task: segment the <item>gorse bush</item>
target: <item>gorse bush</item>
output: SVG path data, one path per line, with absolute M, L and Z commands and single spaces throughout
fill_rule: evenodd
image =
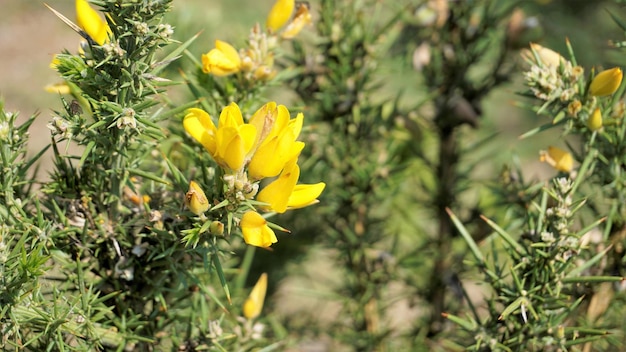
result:
M 390 351 L 402 350 L 551 351 L 619 350 L 624 344 L 623 284 L 626 169 L 623 72 L 619 66 L 584 65 L 576 60 L 577 42 L 566 40 L 567 54 L 539 45 L 540 24 L 520 9 L 529 2 L 471 1 L 447 2 L 316 1 L 277 0 L 243 38 L 213 38 L 210 45 L 166 22 L 173 0 L 75 0 L 75 16 L 48 8 L 76 34 L 79 49 L 59 51 L 50 64 L 60 81 L 45 88 L 61 99 L 51 116 L 32 116 L 23 121 L 0 105 L 0 221 L 0 346 L 6 351 L 299 351 L 303 350 Z M 522 134 L 522 144 L 557 130 L 557 137 L 533 152 L 555 170 L 540 180 L 529 180 L 527 166 L 514 157 L 501 166 L 492 126 L 486 121 L 493 93 L 510 86 L 518 81 L 516 104 L 546 121 Z M 29 128 L 36 118 L 48 118 L 49 146 L 33 154 L 28 150 Z M 54 161 L 45 179 L 36 167 L 48 155 Z M 483 167 L 503 170 L 484 177 Z M 626 32 L 626 26 L 616 14 L 612 20 Z M 614 38 L 615 49 L 626 45 Z

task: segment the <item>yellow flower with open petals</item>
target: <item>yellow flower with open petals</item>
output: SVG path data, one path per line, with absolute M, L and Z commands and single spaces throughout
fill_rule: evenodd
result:
M 623 76 L 622 70 L 616 67 L 611 69 L 605 70 L 599 73 L 592 81 L 589 89 L 591 96 L 606 96 L 615 93 L 621 84 Z
M 297 164 L 297 159 L 292 159 L 285 166 L 279 177 L 260 191 L 256 198 L 257 200 L 268 204 L 268 209 L 281 214 L 290 208 L 300 208 L 317 203 L 317 199 L 325 187 L 325 183 L 320 183 L 313 185 L 296 185 L 300 174 L 300 170 Z
M 263 307 L 267 289 L 267 274 L 263 273 L 259 278 L 257 282 L 253 288 L 250 294 L 244 303 L 243 308 L 243 314 L 247 319 L 251 320 L 259 316 L 261 312 Z
M 293 12 L 295 5 L 295 0 L 277 0 L 270 11 L 267 18 L 266 23 L 266 27 L 272 32 L 276 32 L 285 25 L 290 18 Z
M 250 121 L 262 134 L 258 142 L 258 146 L 248 166 L 248 172 L 250 177 L 256 180 L 264 178 L 277 176 L 281 172 L 288 161 L 298 157 L 304 147 L 304 143 L 296 140 L 300 133 L 303 123 L 303 114 L 299 113 L 296 118 L 290 120 L 289 111 L 284 105 L 277 105 L 273 101 L 264 106 L 255 113 Z
M 260 247 L 268 247 L 277 242 L 277 238 L 273 230 L 267 225 L 267 221 L 258 213 L 254 211 L 248 211 L 243 215 L 239 225 L 245 242 L 249 245 Z
M 540 161 L 545 162 L 552 166 L 557 170 L 563 172 L 568 173 L 572 171 L 574 165 L 574 161 L 572 155 L 568 152 L 557 147 L 549 146 L 547 151 L 540 151 Z
M 239 72 L 242 65 L 241 59 L 237 50 L 233 46 L 226 42 L 217 40 L 215 42 L 215 48 L 211 50 L 207 53 L 202 55 L 202 69 L 204 73 L 209 73 L 218 76 L 225 76 Z
M 288 200 L 287 204 L 288 208 L 293 209 L 301 208 L 318 203 L 320 201 L 317 199 L 321 194 L 325 187 L 325 183 L 321 182 L 316 184 L 297 184 L 294 188 Z
M 209 114 L 200 109 L 194 108 L 188 110 L 183 122 L 185 130 L 195 139 L 202 144 L 220 166 L 233 172 L 241 170 L 245 164 L 247 156 L 253 149 L 257 134 L 256 127 L 250 124 L 245 124 L 239 108 L 235 102 L 223 109 L 216 128 Z
M 90 6 L 87 0 L 76 0 L 75 3 L 77 19 L 77 25 L 83 29 L 97 44 L 102 45 L 108 41 L 108 37 L 111 31 L 106 21 L 102 20 L 97 11 Z

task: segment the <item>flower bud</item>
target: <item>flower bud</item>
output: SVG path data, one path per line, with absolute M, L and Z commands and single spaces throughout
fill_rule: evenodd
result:
M 589 117 L 587 122 L 587 126 L 591 131 L 595 131 L 599 130 L 602 126 L 603 125 L 602 116 L 601 110 L 598 108 L 596 108 L 593 113 Z
M 548 67 L 553 67 L 558 68 L 562 60 L 565 60 L 561 55 L 556 52 L 552 50 L 535 43 L 530 44 L 531 49 L 538 57 L 540 62 L 536 62 L 535 58 L 533 54 L 528 52 L 521 54 L 525 57 L 533 62 L 540 63 Z
M 209 227 L 209 233 L 215 236 L 223 236 L 225 227 L 223 223 L 219 221 L 212 221 Z
M 244 303 L 243 308 L 243 314 L 246 318 L 250 320 L 255 318 L 259 316 L 262 310 L 267 289 L 267 274 L 263 273 L 260 277 L 255 285 L 252 290 L 249 296 Z
M 198 184 L 194 181 L 190 181 L 189 190 L 185 196 L 185 200 L 186 204 L 190 211 L 197 215 L 201 215 L 208 210 L 210 206 L 208 201 L 204 192 Z
M 589 89 L 591 96 L 606 96 L 615 93 L 621 84 L 623 76 L 622 70 L 617 67 L 611 69 L 605 70 L 599 73 L 592 81 Z

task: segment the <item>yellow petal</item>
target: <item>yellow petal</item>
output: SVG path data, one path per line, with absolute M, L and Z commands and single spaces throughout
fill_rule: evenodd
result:
M 290 22 L 281 34 L 282 38 L 287 39 L 291 39 L 295 37 L 303 29 L 305 25 L 312 23 L 312 17 L 309 11 L 309 6 L 304 3 L 300 3 L 293 20 Z
M 297 158 L 288 162 L 285 166 L 279 177 L 260 191 L 256 199 L 261 202 L 269 204 L 269 208 L 275 212 L 282 213 L 287 210 L 288 201 L 298 180 L 300 172 L 299 168 L 297 164 Z
M 241 66 L 241 60 L 238 52 L 233 46 L 226 42 L 220 40 L 216 40 L 215 42 L 215 46 L 219 51 L 223 53 L 226 58 L 230 61 L 236 64 L 238 67 Z
M 200 186 L 194 181 L 190 181 L 189 189 L 185 196 L 185 200 L 186 204 L 190 211 L 197 215 L 201 215 L 209 209 L 209 203 L 204 192 Z
M 605 70 L 599 73 L 592 81 L 589 89 L 591 95 L 596 96 L 603 96 L 610 95 L 616 92 L 620 85 L 622 80 L 623 74 L 621 69 L 616 67 L 611 69 Z
M 241 60 L 236 49 L 229 44 L 217 39 L 215 43 L 216 47 L 207 53 L 202 55 L 202 69 L 204 73 L 209 73 L 218 76 L 226 76 L 240 71 L 241 67 Z
M 240 222 L 240 225 L 244 240 L 247 244 L 259 247 L 268 247 L 277 242 L 277 239 L 274 232 L 267 224 L 267 222 L 261 215 L 254 211 L 248 211 L 243 216 Z
M 236 103 L 232 102 L 232 103 L 225 107 L 222 111 L 219 118 L 218 127 L 222 127 L 229 126 L 237 128 L 244 124 L 243 117 L 241 113 L 240 109 Z
M 296 185 L 288 201 L 288 207 L 293 209 L 300 208 L 315 204 L 319 201 L 317 199 L 321 194 L 325 187 L 325 183 L 321 182 L 319 183 L 310 185 L 306 184 L 300 184 Z
M 187 109 L 187 113 L 183 121 L 183 125 L 186 131 L 195 139 L 202 144 L 209 153 L 213 156 L 215 156 L 217 147 L 216 146 L 216 134 L 217 130 L 209 114 L 202 110 L 195 108 Z
M 263 273 L 258 280 L 247 299 L 244 303 L 243 309 L 243 313 L 246 318 L 250 320 L 255 318 L 259 316 L 262 310 L 266 294 L 267 286 L 267 274 Z
M 566 151 L 556 147 L 550 146 L 547 152 L 543 150 L 540 154 L 540 160 L 547 163 L 553 167 L 557 170 L 563 172 L 568 173 L 572 171 L 574 165 L 574 161 L 572 155 Z
M 596 131 L 600 129 L 602 127 L 603 123 L 601 110 L 597 107 L 592 114 L 588 119 L 587 123 L 587 127 L 592 131 Z
M 266 22 L 266 26 L 270 32 L 276 32 L 285 25 L 290 18 L 294 9 L 295 5 L 295 0 L 277 0 L 274 4 L 267 18 Z
M 277 115 L 277 107 L 275 102 L 268 102 L 256 111 L 250 119 L 249 124 L 254 125 L 258 131 L 256 145 L 258 145 L 263 142 L 268 135 L 272 129 Z
M 94 41 L 100 45 L 104 44 L 107 41 L 110 30 L 107 23 L 103 20 L 101 18 L 97 11 L 90 6 L 87 0 L 76 0 L 75 2 L 77 21 L 77 25 L 83 29 Z
M 64 82 L 60 83 L 58 83 L 46 85 L 44 88 L 44 90 L 50 93 L 60 94 L 67 95 L 65 94 L 70 94 L 71 91 L 69 86 Z

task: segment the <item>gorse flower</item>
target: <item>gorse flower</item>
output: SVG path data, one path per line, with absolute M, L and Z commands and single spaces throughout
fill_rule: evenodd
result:
M 282 39 L 291 39 L 298 35 L 304 27 L 304 26 L 312 23 L 312 17 L 309 10 L 309 6 L 304 3 L 300 3 L 297 9 L 293 19 L 285 28 L 281 34 Z
M 277 0 L 270 11 L 267 18 L 266 22 L 266 26 L 270 32 L 276 32 L 286 24 L 290 19 L 294 9 L 295 5 L 295 0 Z
M 552 166 L 557 170 L 563 172 L 568 173 L 572 171 L 574 165 L 574 161 L 572 155 L 568 152 L 557 147 L 549 146 L 547 151 L 540 151 L 540 161 L 545 162 Z
M 77 25 L 82 28 L 98 45 L 102 45 L 109 40 L 108 38 L 111 31 L 106 21 L 102 20 L 99 14 L 89 4 L 87 0 L 77 0 L 75 1 Z
M 260 133 L 258 145 L 248 167 L 248 174 L 253 179 L 259 179 L 277 176 L 288 161 L 298 156 L 304 147 L 304 143 L 296 140 L 300 133 L 303 123 L 303 114 L 299 113 L 295 119 L 290 119 L 289 112 L 284 105 L 276 106 L 276 103 L 272 102 L 267 104 L 257 111 L 250 120 L 250 124 L 254 125 Z
M 219 40 L 215 40 L 215 48 L 211 50 L 207 53 L 202 55 L 202 69 L 204 73 L 209 73 L 218 76 L 227 76 L 239 72 L 242 64 L 241 59 L 237 50 L 233 46 L 226 42 Z
M 289 208 L 300 208 L 317 203 L 317 199 L 325 187 L 325 183 L 320 183 L 312 185 L 297 184 L 300 174 L 300 170 L 297 164 L 297 159 L 291 159 L 285 166 L 279 177 L 259 192 L 256 199 L 262 202 L 269 204 L 268 209 L 279 213 L 283 213 Z
M 589 117 L 587 122 L 587 126 L 591 131 L 595 131 L 599 130 L 602 126 L 603 124 L 602 113 L 600 109 L 601 108 L 596 108 L 593 113 Z
M 257 282 L 253 288 L 249 296 L 244 303 L 243 308 L 243 314 L 246 318 L 250 320 L 255 318 L 259 316 L 261 312 L 263 307 L 267 289 L 267 274 L 263 273 L 259 278 Z
M 245 242 L 253 246 L 266 247 L 276 242 L 276 236 L 263 217 L 247 202 L 254 198 L 263 205 L 258 205 L 259 210 L 271 212 L 282 213 L 290 209 L 300 208 L 317 203 L 317 199 L 325 188 L 325 183 L 310 184 L 297 184 L 301 172 L 297 164 L 298 157 L 306 144 L 297 140 L 302 129 L 304 117 L 301 112 L 291 120 L 288 108 L 270 101 L 255 112 L 246 124 L 237 104 L 233 103 L 223 109 L 216 126 L 207 112 L 196 108 L 189 109 L 183 120 L 184 129 L 206 149 L 216 162 L 225 172 L 224 178 L 227 190 L 227 198 L 237 213 L 244 212 L 240 224 Z M 262 189 L 258 192 L 260 179 L 277 177 Z
M 623 77 L 622 69 L 616 67 L 611 69 L 605 70 L 601 72 L 593 79 L 589 88 L 589 91 L 592 96 L 604 96 L 611 95 L 616 92 L 620 85 Z
M 253 211 L 248 211 L 241 217 L 240 226 L 244 240 L 247 244 L 259 247 L 268 247 L 277 242 L 277 238 L 274 232 L 267 224 L 267 220 L 257 212 Z
M 191 212 L 197 215 L 201 215 L 209 209 L 210 205 L 202 188 L 194 181 L 190 181 L 189 189 L 185 196 L 185 202 L 187 206 Z
M 255 126 L 249 124 L 245 124 L 239 108 L 234 102 L 230 105 L 223 109 L 216 128 L 209 114 L 202 110 L 197 108 L 189 109 L 185 117 L 183 122 L 185 130 L 195 139 L 200 142 L 211 155 L 218 164 L 229 172 L 236 172 L 242 168 L 248 154 L 253 148 L 257 133 Z

